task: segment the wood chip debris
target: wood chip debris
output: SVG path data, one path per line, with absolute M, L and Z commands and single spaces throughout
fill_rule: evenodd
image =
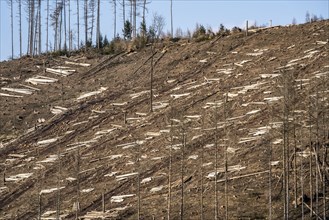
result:
M 0 93 L 0 96 L 9 97 L 17 98 L 21 98 L 24 96 L 14 95 L 13 95 L 5 93 Z
M 58 190 L 64 189 L 65 187 L 56 188 L 58 187 L 54 188 L 53 188 L 41 190 L 39 194 L 41 195 L 44 194 L 48 194 L 54 192 Z
M 141 182 L 141 184 L 145 184 L 146 183 L 151 182 L 152 178 L 153 177 L 146 177 L 148 178 L 144 178 Z
M 23 173 L 15 175 L 14 175 L 7 177 L 5 177 L 5 181 L 8 182 L 12 181 L 15 182 L 28 178 L 32 175 L 34 174 L 32 173 Z
M 2 87 L 1 90 L 8 91 L 8 92 L 12 92 L 16 93 L 29 95 L 33 94 L 34 90 L 26 88 L 14 88 Z
M 152 193 L 154 193 L 160 191 L 165 187 L 161 185 L 161 186 L 154 187 L 149 191 Z
M 84 193 L 88 193 L 94 191 L 94 188 L 86 188 L 88 189 L 83 189 L 79 192 Z
M 55 138 L 54 138 L 43 140 L 37 142 L 37 145 L 40 145 L 38 146 L 43 145 L 47 145 L 57 141 L 59 138 L 57 137 Z
M 95 136 L 99 136 L 111 133 L 116 130 L 118 129 L 116 128 L 110 128 L 112 129 L 108 129 L 97 131 L 95 134 Z
M 85 63 L 78 63 L 69 61 L 65 61 L 65 64 L 73 65 L 87 67 L 91 66 L 91 64 Z
M 148 90 L 147 91 L 143 91 L 136 93 L 130 94 L 130 97 L 133 99 L 137 98 L 145 94 L 147 94 L 151 91 Z
M 161 132 L 146 132 L 145 135 L 146 136 L 156 137 L 161 136 Z
M 135 196 L 135 194 L 128 194 L 126 195 L 112 196 L 111 199 L 111 203 L 120 203 L 124 201 L 124 199 Z
M 240 170 L 246 169 L 246 166 L 239 165 L 235 165 L 233 166 L 229 166 L 227 170 L 229 172 L 242 171 Z M 208 179 L 212 179 L 215 178 L 216 172 L 214 171 L 212 172 L 211 172 L 206 176 Z M 225 169 L 224 168 L 221 168 L 217 169 L 217 176 L 220 173 L 224 173 L 225 171 Z
M 77 99 L 78 100 L 80 100 L 88 97 L 98 95 L 96 94 L 101 94 L 102 92 L 107 90 L 109 88 L 105 87 L 101 87 L 100 89 L 92 92 L 89 92 L 81 94 Z
M 154 102 L 153 105 L 153 110 L 157 110 L 160 109 L 165 108 L 170 105 L 168 104 L 170 103 L 164 102 Z
M 192 155 L 187 158 L 189 159 L 196 160 L 198 157 L 198 155 Z
M 49 155 L 47 158 L 39 162 L 40 163 L 51 163 L 55 162 L 58 158 L 58 155 Z
M 58 81 L 58 79 L 48 77 L 44 76 L 40 76 L 38 75 L 31 78 L 27 78 L 29 79 L 25 80 L 25 82 L 28 82 L 34 85 L 43 84 L 47 84 L 54 83 Z
M 116 176 L 116 180 L 119 181 L 127 179 L 138 174 L 137 172 L 132 172 L 134 173 L 130 173 Z
M 65 69 L 58 69 L 50 68 L 46 68 L 46 72 L 52 73 L 58 75 L 63 76 L 65 77 L 70 75 L 77 70 Z
M 64 107 L 59 106 L 55 106 L 50 108 L 51 113 L 57 115 L 57 114 L 61 114 L 67 111 L 68 109 Z
M 184 93 L 182 94 L 171 94 L 170 96 L 175 99 L 182 98 L 180 97 L 185 97 L 190 95 L 190 93 Z

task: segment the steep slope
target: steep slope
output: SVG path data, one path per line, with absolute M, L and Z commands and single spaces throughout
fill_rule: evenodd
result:
M 64 219 L 73 219 L 77 216 L 83 219 L 103 218 L 122 219 L 137 219 L 138 212 L 142 219 L 166 219 L 169 205 L 171 219 L 178 219 L 183 209 L 184 219 L 199 219 L 202 212 L 205 219 L 212 219 L 216 214 L 216 196 L 219 218 L 240 219 L 265 219 L 271 214 L 273 219 L 281 219 L 284 214 L 284 201 L 288 191 L 289 217 L 299 219 L 304 211 L 306 218 L 329 215 L 327 150 L 328 144 L 328 78 L 329 69 L 328 52 L 329 20 L 315 23 L 288 27 L 275 27 L 256 31 L 246 37 L 244 33 L 238 33 L 225 37 L 197 43 L 184 40 L 174 43 L 157 43 L 153 55 L 150 47 L 138 52 L 104 56 L 85 57 L 81 56 L 35 59 L 29 58 L 1 63 L 1 107 L 1 137 L 0 160 L 4 178 L 0 190 L 0 218 L 5 219 L 31 219 L 40 216 L 44 219 L 56 218 L 56 209 Z M 296 207 L 292 204 L 296 196 L 302 196 L 314 199 Z M 153 62 L 154 66 L 152 89 L 153 111 L 150 111 L 151 66 Z M 76 201 L 79 201 L 80 210 L 76 212 Z M 314 214 L 310 217 L 310 207 L 314 208 Z

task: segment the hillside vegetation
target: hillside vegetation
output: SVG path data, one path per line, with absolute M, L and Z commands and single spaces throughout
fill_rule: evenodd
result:
M 328 106 L 329 102 L 329 20 L 295 26 L 275 27 L 251 31 L 247 37 L 243 31 L 199 42 L 184 39 L 174 42 L 164 40 L 137 51 L 123 52 L 111 55 L 77 53 L 69 57 L 55 56 L 26 57 L 16 60 L 0 63 L 0 169 L 3 176 L 0 182 L 0 219 L 213 219 L 310 219 L 329 219 L 329 168 L 328 164 L 329 128 Z

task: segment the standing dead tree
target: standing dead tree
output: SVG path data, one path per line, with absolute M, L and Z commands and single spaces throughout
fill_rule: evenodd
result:
M 312 198 L 310 201 L 310 207 L 309 205 L 310 213 L 310 217 L 314 216 L 313 215 L 313 196 L 314 191 L 313 186 L 313 165 L 312 150 L 313 144 L 312 139 L 313 137 L 312 132 L 312 108 L 311 93 L 309 88 L 308 95 L 308 109 L 309 135 L 309 192 L 310 198 Z
M 228 97 L 228 93 L 225 94 L 224 106 L 223 110 L 224 110 L 223 116 L 224 128 L 224 133 L 223 137 L 226 136 L 227 141 L 226 143 L 225 138 L 223 142 L 224 146 L 224 162 L 225 180 L 225 185 L 224 189 L 225 199 L 225 219 L 228 220 L 228 154 L 228 149 L 230 140 L 228 127 L 227 124 L 227 119 L 229 114 Z
M 60 145 L 58 145 L 57 154 L 58 159 L 58 163 L 57 180 L 57 192 L 56 199 L 57 197 L 56 204 L 56 219 L 60 219 L 61 205 L 61 189 L 60 185 L 61 179 L 61 156 Z
M 154 44 L 152 44 L 151 49 L 152 56 L 151 57 L 151 64 L 150 79 L 150 112 L 153 112 L 153 84 L 154 68 L 154 54 L 155 56 L 154 49 Z
M 42 45 L 41 42 L 42 44 L 41 31 L 42 33 L 41 29 L 42 25 L 41 24 L 41 0 L 38 0 L 38 13 L 37 11 L 38 15 L 38 55 L 41 55 L 41 50 L 42 52 L 41 45 Z
M 94 28 L 95 18 L 95 14 L 96 4 L 95 0 L 89 0 L 89 12 L 90 14 L 87 13 L 87 16 L 90 17 L 90 29 L 89 27 L 90 32 L 89 33 L 90 35 L 88 44 L 90 45 L 88 46 L 91 46 L 93 41 Z
M 8 0 L 8 3 L 10 7 L 10 12 L 11 28 L 11 43 L 12 49 L 11 47 L 12 53 L 11 59 L 15 58 L 14 57 L 14 34 L 13 21 L 14 23 L 13 18 L 13 0 Z
M 185 156 L 186 140 L 186 133 L 184 125 L 182 125 L 181 130 L 182 142 L 181 151 L 181 196 L 180 213 L 180 219 L 183 220 L 184 218 L 184 170 L 185 164 L 184 160 Z
M 141 153 L 142 147 L 140 141 L 139 141 L 135 139 L 134 141 L 136 146 L 137 146 L 137 152 L 135 162 L 136 160 L 137 178 L 137 194 L 136 192 L 137 198 L 137 220 L 140 220 L 141 218 L 141 184 L 140 186 L 141 180 L 140 181 L 141 171 Z
M 136 38 L 137 36 L 137 32 L 136 34 L 137 26 L 136 28 L 137 22 L 137 0 L 132 0 L 132 9 L 133 23 L 132 21 L 133 27 L 133 38 Z
M 50 16 L 52 22 L 51 25 L 53 26 L 54 30 L 54 49 L 55 51 L 59 49 L 60 49 L 59 37 L 61 33 L 60 32 L 59 24 L 60 20 L 60 16 L 63 6 L 62 7 L 62 2 L 57 2 L 57 0 L 56 1 L 56 6 L 53 12 Z
M 269 220 L 273 219 L 272 218 L 272 153 L 273 155 L 272 148 L 272 138 L 270 134 L 269 135 L 269 157 L 268 161 L 269 171 L 269 176 L 268 185 L 269 183 L 268 189 L 269 209 Z M 273 128 L 273 106 L 269 107 L 268 105 L 268 108 L 272 108 L 270 110 L 270 116 L 271 114 L 270 121 L 270 125 L 271 125 L 270 129 L 272 132 Z
M 29 15 L 29 48 L 28 50 L 30 55 L 33 56 L 33 52 L 34 44 L 33 45 L 34 39 L 34 30 L 35 18 L 34 20 L 35 12 L 35 2 L 34 0 L 30 0 L 28 1 L 29 5 L 28 7 Z
M 293 103 L 294 93 L 293 89 L 291 85 L 292 84 L 291 80 L 294 80 L 293 75 L 289 72 L 282 72 L 281 74 L 282 78 L 283 90 L 281 91 L 283 94 L 283 128 L 282 132 L 283 136 L 282 157 L 283 165 L 283 176 L 284 198 L 284 214 L 283 218 L 288 220 L 289 216 L 289 172 L 290 174 L 289 170 L 290 138 L 290 134 L 289 136 L 290 128 L 291 124 L 289 119 L 290 117 L 291 112 Z
M 22 57 L 22 0 L 17 0 L 18 2 L 18 9 L 19 25 L 19 37 L 20 57 Z
M 174 37 L 173 34 L 173 1 L 171 0 L 170 3 L 170 10 L 171 24 L 171 37 L 173 38 Z
M 122 8 L 122 24 L 124 27 L 124 25 L 126 21 L 126 7 L 125 9 L 126 5 L 125 0 L 122 0 L 122 2 L 118 2 L 121 4 Z
M 327 204 L 328 204 L 326 200 L 328 192 L 326 191 L 328 191 L 327 187 L 329 182 L 329 178 L 327 157 L 329 140 L 329 129 L 328 125 L 329 125 L 328 111 L 329 101 L 327 97 L 327 92 L 326 92 L 329 86 L 329 78 L 327 75 L 322 81 L 321 93 L 322 95 L 322 104 L 321 108 L 322 116 L 322 183 L 323 205 L 323 218 L 324 220 L 327 216 Z
M 47 12 L 46 17 L 46 52 L 48 55 L 49 47 L 49 0 L 47 0 L 47 4 L 46 8 L 47 6 L 46 11 L 47 11 L 46 14 Z
M 75 210 L 75 218 L 76 220 L 79 219 L 80 203 L 80 171 L 81 161 L 80 150 L 80 146 L 77 147 L 76 158 L 76 193 Z
M 174 116 L 173 103 L 172 99 L 170 103 L 171 108 L 170 117 L 170 137 L 169 154 L 169 158 L 168 177 L 168 191 L 167 210 L 167 218 L 170 219 L 171 219 L 171 199 L 172 201 L 171 192 L 172 173 L 172 150 L 174 143 L 174 126 L 173 122 Z
M 203 220 L 204 218 L 204 212 L 203 208 L 204 204 L 204 189 L 203 176 L 203 172 L 204 154 L 204 147 L 202 144 L 201 148 L 200 165 L 200 219 Z M 202 131 L 205 132 L 205 124 L 206 118 L 205 120 L 206 115 L 205 111 L 203 111 L 202 118 Z
M 218 104 L 216 101 L 214 111 L 215 134 L 214 136 L 215 152 L 215 187 L 214 185 L 215 193 L 215 220 L 219 219 L 218 204 L 219 206 L 218 201 L 218 164 L 218 127 Z
M 98 0 L 97 3 L 97 25 L 96 42 L 97 48 L 100 49 L 100 43 L 101 45 L 100 38 L 100 0 Z
M 113 0 L 113 10 L 114 14 L 113 12 L 114 16 L 113 27 L 114 28 L 113 31 L 113 38 L 115 39 L 117 36 L 116 30 L 117 28 L 117 4 L 116 0 Z
M 77 13 L 76 11 L 77 15 L 77 24 L 76 22 L 77 26 L 77 47 L 79 50 L 80 46 L 80 23 L 79 12 L 80 10 L 79 5 L 79 1 L 77 1 L 77 5 L 76 5 L 77 7 L 76 9 Z
M 68 4 L 68 28 L 69 46 L 68 48 L 70 52 L 72 49 L 72 37 L 71 22 L 71 4 L 70 0 L 67 0 Z
M 88 0 L 84 0 L 84 19 L 85 31 L 84 29 L 85 33 L 85 52 L 87 51 L 88 41 Z

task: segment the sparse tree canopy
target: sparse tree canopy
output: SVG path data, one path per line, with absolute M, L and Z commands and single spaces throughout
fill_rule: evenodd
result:
M 292 20 L 292 24 L 295 25 L 297 24 L 297 22 L 296 18 L 293 18 Z
M 308 23 L 312 20 L 310 20 L 310 15 L 308 11 L 307 10 L 305 17 L 305 22 Z
M 130 21 L 127 20 L 124 25 L 123 33 L 124 39 L 130 40 L 132 36 L 132 26 L 130 22 Z
M 156 14 L 153 14 L 153 22 L 151 27 L 154 32 L 155 38 L 159 39 L 162 34 L 163 34 L 163 30 L 166 23 L 165 22 L 165 18 L 161 15 L 158 14 L 158 13 L 154 13 Z

